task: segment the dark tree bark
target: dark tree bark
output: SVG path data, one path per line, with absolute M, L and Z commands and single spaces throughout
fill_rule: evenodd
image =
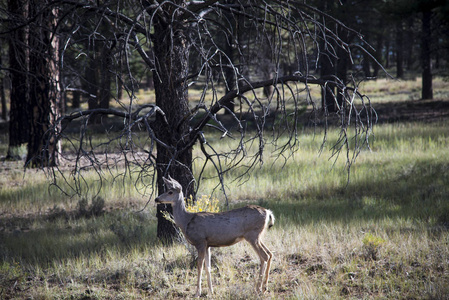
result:
M 336 108 L 335 97 L 335 85 L 329 82 L 328 84 L 322 87 L 321 92 L 321 98 L 322 110 L 330 112 L 335 112 Z M 335 73 L 334 59 L 331 56 L 322 54 L 321 53 L 320 65 L 321 67 L 320 72 L 321 78 L 325 79 L 329 79 L 336 74 Z
M 383 29 L 383 24 L 384 24 L 383 20 L 379 20 L 379 26 L 381 29 L 376 34 L 376 48 L 377 50 L 373 53 L 375 59 L 380 63 L 382 62 L 382 49 L 385 41 L 384 37 L 386 33 Z M 378 63 L 374 63 L 373 66 L 373 77 L 376 79 L 379 73 L 380 67 Z M 386 56 L 388 55 L 387 53 Z
M 424 10 L 422 14 L 422 35 L 421 46 L 422 50 L 421 54 L 422 72 L 422 99 L 433 99 L 432 79 L 431 56 L 431 18 L 432 14 L 431 10 Z
M 336 58 L 335 60 L 336 53 L 331 52 L 334 48 L 329 46 L 323 38 L 320 42 L 320 49 L 319 53 L 320 65 L 320 75 L 322 79 L 327 80 L 332 79 L 333 76 L 335 76 L 335 68 Z M 328 112 L 336 112 L 335 93 L 335 85 L 330 82 L 321 88 L 321 103 L 323 111 Z M 320 7 L 318 8 L 322 11 L 326 11 L 330 9 L 334 4 L 326 0 L 319 1 Z
M 157 186 L 160 194 L 164 189 L 162 177 L 169 175 L 178 181 L 184 189 L 183 193 L 188 197 L 194 194 L 194 178 L 192 172 L 192 147 L 184 149 L 189 137 L 182 135 L 188 132 L 188 125 L 183 118 L 189 114 L 188 99 L 188 91 L 186 81 L 188 70 L 189 43 L 186 36 L 186 25 L 182 23 L 166 23 L 162 17 L 156 17 L 154 21 L 154 32 L 153 39 L 155 56 L 159 59 L 153 74 L 156 99 L 156 105 L 164 111 L 167 123 L 161 115 L 157 115 L 154 125 L 155 136 L 163 143 L 158 143 L 156 164 L 157 172 Z M 171 208 L 164 205 L 157 205 L 157 212 L 158 224 L 157 233 L 158 237 L 165 242 L 170 242 L 176 235 L 174 224 L 165 219 L 162 213 L 164 211 L 172 212 Z M 178 13 L 170 8 L 166 13 L 170 16 Z M 164 146 L 169 144 L 171 147 Z
M 10 113 L 9 136 L 9 143 L 7 155 L 7 159 L 21 159 L 18 151 L 19 147 L 28 141 L 29 131 L 28 121 L 30 118 L 29 111 L 30 113 L 29 105 L 27 75 L 28 63 L 27 27 L 23 26 L 25 22 L 28 12 L 27 1 L 23 0 L 8 0 L 8 9 L 13 17 L 10 28 L 12 30 L 9 36 L 9 60 L 11 84 L 10 99 Z
M 365 77 L 371 77 L 371 72 L 370 61 L 371 57 L 368 53 L 364 53 L 363 55 L 364 59 L 363 57 L 362 67 Z
M 344 87 L 347 84 L 348 80 L 348 65 L 349 61 L 348 54 L 344 49 L 340 48 L 338 48 L 337 53 L 338 53 L 337 66 L 336 75 L 343 84 Z M 341 108 L 343 102 L 343 98 L 346 97 L 345 92 L 342 88 L 337 88 L 337 93 L 336 97 L 338 106 Z
M 413 17 L 408 17 L 407 22 L 406 21 L 407 26 L 406 30 L 404 32 L 405 37 L 405 41 L 404 45 L 406 50 L 404 54 L 405 54 L 405 60 L 406 68 L 407 70 L 411 70 L 413 69 L 413 65 L 415 61 L 416 56 L 414 52 L 415 44 L 414 33 L 415 33 L 413 24 L 414 26 L 415 18 Z
M 4 76 L 1 76 L 0 81 L 0 89 L 1 107 L 1 118 L 6 121 L 7 119 L 8 114 L 7 109 L 7 105 L 5 91 L 5 80 Z M 0 67 L 2 64 L 2 56 L 0 53 Z
M 56 128 L 54 127 L 55 121 L 59 116 L 60 108 L 59 68 L 58 61 L 59 40 L 53 29 L 54 29 L 57 9 L 41 11 L 42 5 L 46 5 L 46 2 L 30 0 L 29 4 L 30 16 L 34 17 L 36 23 L 30 26 L 29 44 L 30 48 L 29 70 L 30 74 L 30 100 L 31 114 L 28 122 L 30 130 L 30 135 L 28 141 L 26 165 L 29 167 L 44 167 L 53 166 L 57 164 L 58 145 L 55 135 Z
M 99 108 L 99 103 L 98 99 L 99 95 L 98 90 L 98 82 L 97 78 L 98 64 L 97 60 L 95 57 L 95 50 L 90 48 L 89 44 L 87 42 L 86 48 L 94 53 L 93 57 L 86 58 L 87 59 L 84 71 L 84 77 L 82 81 L 82 85 L 83 89 L 87 92 L 84 96 L 87 98 L 88 108 L 90 110 L 94 109 Z M 90 122 L 97 123 L 99 119 L 99 115 L 93 115 Z
M 112 59 L 112 49 L 113 47 L 106 42 L 102 50 L 100 72 L 101 78 L 100 78 L 99 101 L 99 107 L 101 108 L 108 109 L 112 95 L 111 92 L 111 79 Z
M 77 91 L 73 91 L 72 94 L 72 106 L 70 106 L 74 109 L 76 109 L 80 108 L 81 100 L 81 93 Z
M 390 44 L 390 40 L 389 36 L 388 36 L 385 41 L 385 59 L 384 57 L 385 63 L 385 68 L 387 68 L 387 70 L 390 66 L 390 48 L 391 50 Z
M 399 78 L 403 78 L 404 74 L 404 70 L 403 65 L 404 58 L 403 39 L 403 28 L 402 21 L 399 20 L 396 26 L 396 77 Z
M 236 17 L 228 13 L 224 13 L 230 25 L 229 32 L 225 37 L 225 45 L 223 48 L 225 51 L 226 56 L 231 60 L 227 64 L 229 65 L 225 70 L 226 92 L 233 91 L 236 87 L 236 79 L 235 69 L 231 67 L 231 63 L 237 63 L 238 59 L 238 55 L 236 55 L 236 47 L 235 42 L 239 37 L 239 17 Z M 234 101 L 231 101 L 226 105 L 227 109 L 224 114 L 232 114 L 235 110 L 235 105 Z M 229 0 L 230 4 L 235 4 L 235 0 L 231 1 Z

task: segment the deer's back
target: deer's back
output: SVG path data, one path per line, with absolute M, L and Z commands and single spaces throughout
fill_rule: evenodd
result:
M 190 243 L 195 245 L 206 241 L 208 246 L 214 247 L 227 246 L 234 244 L 251 235 L 258 235 L 264 230 L 267 214 L 267 210 L 259 206 L 252 205 L 220 213 L 199 213 L 195 214 L 187 225 L 185 234 Z

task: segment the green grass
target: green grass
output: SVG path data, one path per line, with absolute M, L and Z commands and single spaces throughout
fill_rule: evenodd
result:
M 434 123 L 411 123 L 381 124 L 375 127 L 371 151 L 364 150 L 352 167 L 349 184 L 344 159 L 329 160 L 331 142 L 320 155 L 321 133 L 305 130 L 300 137 L 299 149 L 286 164 L 271 154 L 273 149 L 267 148 L 263 166 L 258 168 L 244 181 L 234 181 L 236 172 L 226 174 L 226 187 L 232 208 L 253 202 L 271 209 L 276 217 L 275 226 L 267 232 L 265 241 L 274 254 L 268 293 L 256 295 L 253 289 L 258 268 L 258 259 L 248 244 L 240 243 L 232 247 L 213 249 L 212 277 L 217 299 L 448 299 L 449 292 L 449 121 L 442 120 Z M 2 162 L 0 182 L 0 298 L 75 299 L 178 299 L 191 298 L 195 294 L 196 274 L 194 257 L 181 243 L 170 247 L 161 245 L 156 237 L 155 207 L 153 202 L 145 212 L 135 213 L 143 207 L 148 199 L 131 188 L 132 181 L 105 181 L 99 196 L 105 200 L 103 210 L 94 209 L 98 199 L 87 195 L 87 202 L 77 198 L 68 198 L 48 186 L 47 178 L 39 171 L 23 171 L 18 164 Z M 215 179 L 204 180 L 199 194 L 210 195 L 217 183 Z M 229 141 L 214 141 L 218 148 L 228 146 Z M 223 202 L 223 196 L 217 191 L 214 195 Z M 94 177 L 87 176 L 90 183 L 95 187 Z M 207 284 L 203 276 L 203 290 L 207 293 Z M 334 132 L 328 140 L 337 138 Z M 213 169 L 205 172 L 212 176 Z

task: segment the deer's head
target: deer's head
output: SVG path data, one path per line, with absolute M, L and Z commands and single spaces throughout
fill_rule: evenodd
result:
M 167 179 L 163 177 L 164 182 L 166 189 L 165 193 L 162 194 L 158 196 L 155 200 L 156 203 L 165 204 L 173 204 L 183 198 L 183 197 L 179 195 L 182 194 L 182 186 L 175 180 L 169 176 L 168 179 Z

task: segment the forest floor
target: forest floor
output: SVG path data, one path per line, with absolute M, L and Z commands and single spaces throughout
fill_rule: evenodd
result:
M 377 104 L 373 104 L 378 116 L 378 123 L 408 122 L 430 122 L 449 118 L 449 99 L 445 100 L 412 100 L 400 102 L 390 102 Z
M 362 151 L 352 168 L 351 181 L 347 181 L 344 159 L 334 163 L 328 159 L 329 153 L 317 154 L 322 141 L 306 130 L 300 139 L 301 146 L 285 165 L 268 154 L 263 166 L 254 171 L 244 184 L 233 183 L 233 173 L 227 177 L 231 207 L 245 202 L 258 204 L 273 210 L 277 223 L 265 236 L 266 245 L 275 253 L 267 294 L 255 295 L 253 288 L 259 262 L 249 245 L 240 243 L 232 247 L 213 249 L 212 274 L 217 299 L 449 299 L 449 152 L 449 97 L 439 97 L 434 100 L 417 100 L 408 94 L 400 93 L 401 100 L 372 101 L 378 117 L 378 126 L 373 128 L 377 139 L 371 151 Z M 100 197 L 66 197 L 49 185 L 47 174 L 38 170 L 23 170 L 23 161 L 10 162 L 1 161 L 0 169 L 0 299 L 184 299 L 193 296 L 196 276 L 194 251 L 182 244 L 165 247 L 156 238 L 155 204 L 151 203 L 145 211 L 141 211 L 148 199 L 134 189 L 135 181 L 102 181 Z M 0 132 L 0 155 L 5 155 L 7 147 L 7 131 L 4 127 Z M 203 181 L 200 193 L 213 191 L 216 186 L 213 179 Z M 225 139 L 217 141 L 217 147 L 228 147 L 230 142 Z M 308 123 L 308 112 L 301 116 L 304 125 Z M 204 296 L 207 292 L 206 281 L 203 275 Z M 97 185 L 96 177 L 85 177 Z

